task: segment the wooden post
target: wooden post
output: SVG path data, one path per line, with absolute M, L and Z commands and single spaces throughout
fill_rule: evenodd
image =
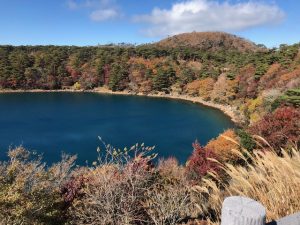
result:
M 265 225 L 266 223 L 266 211 L 263 205 L 262 205 L 258 202 L 252 199 L 244 197 L 238 196 L 233 196 L 225 199 L 223 203 L 221 221 L 221 225 Z

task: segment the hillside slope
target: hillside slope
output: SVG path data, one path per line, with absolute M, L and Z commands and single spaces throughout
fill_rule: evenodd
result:
M 252 42 L 237 36 L 230 34 L 222 32 L 194 32 L 190 33 L 185 33 L 166 38 L 156 43 L 157 46 L 173 48 L 174 47 L 189 47 L 198 48 L 202 50 L 211 50 L 215 51 L 220 50 L 229 50 L 250 51 L 256 51 L 264 49 Z

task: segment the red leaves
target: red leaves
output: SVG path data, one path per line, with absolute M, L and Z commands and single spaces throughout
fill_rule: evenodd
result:
M 66 203 L 66 206 L 69 206 L 78 195 L 80 195 L 81 190 L 84 186 L 88 179 L 81 175 L 80 176 L 71 178 L 70 181 L 69 181 L 62 187 L 61 192 L 62 195 L 65 203 Z
M 277 109 L 274 113 L 270 113 L 264 116 L 261 120 L 256 123 L 250 128 L 250 132 L 253 134 L 259 135 L 266 139 L 267 142 L 276 150 L 280 151 L 280 147 L 284 147 L 290 142 L 294 143 L 299 144 L 300 140 L 300 110 L 296 108 L 292 107 L 282 107 Z
M 189 159 L 186 168 L 188 177 L 193 180 L 197 180 L 200 179 L 205 176 L 209 172 L 213 172 L 217 173 L 219 171 L 219 167 L 218 163 L 211 159 L 217 159 L 217 155 L 213 152 L 213 150 L 206 148 L 200 145 L 198 141 L 192 144 L 194 149 L 192 155 Z

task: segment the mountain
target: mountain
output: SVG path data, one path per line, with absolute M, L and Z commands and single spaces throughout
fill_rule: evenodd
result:
M 171 48 L 180 47 L 186 47 L 197 48 L 203 50 L 210 50 L 214 51 L 223 50 L 236 50 L 244 52 L 248 52 L 249 51 L 253 52 L 263 50 L 267 49 L 266 48 L 256 44 L 255 43 L 235 35 L 230 34 L 222 32 L 194 32 L 190 33 L 184 33 L 167 38 L 160 41 L 154 44 L 155 45 L 161 47 Z

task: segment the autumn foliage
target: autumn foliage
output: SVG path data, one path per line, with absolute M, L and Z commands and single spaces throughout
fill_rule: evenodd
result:
M 274 113 L 269 113 L 266 115 L 259 121 L 252 126 L 249 129 L 252 134 L 260 135 L 275 149 L 279 152 L 281 147 L 283 147 L 289 144 L 295 144 L 300 145 L 300 109 L 291 107 L 282 107 L 277 109 Z
M 210 172 L 217 173 L 219 170 L 219 166 L 217 162 L 215 161 L 217 158 L 217 154 L 211 149 L 202 146 L 196 141 L 193 145 L 193 152 L 187 163 L 186 171 L 190 179 L 194 180 L 198 180 L 205 176 Z
M 228 129 L 220 135 L 215 139 L 210 140 L 206 146 L 207 149 L 211 149 L 218 156 L 220 161 L 225 162 L 231 161 L 230 162 L 237 160 L 238 157 L 235 152 L 238 151 L 239 147 L 238 145 L 239 143 L 239 139 L 235 133 L 233 129 Z

